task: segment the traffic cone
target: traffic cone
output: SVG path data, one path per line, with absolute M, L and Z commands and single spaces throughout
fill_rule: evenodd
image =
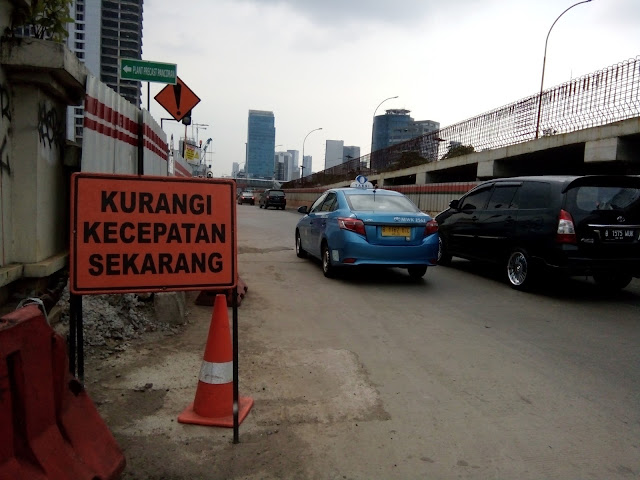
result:
M 194 402 L 189 405 L 178 417 L 179 423 L 186 423 L 210 426 L 233 427 L 233 355 L 227 310 L 226 295 L 218 294 L 215 298 L 213 312 Z M 253 405 L 253 399 L 248 397 L 239 397 L 238 408 L 238 423 L 242 422 Z

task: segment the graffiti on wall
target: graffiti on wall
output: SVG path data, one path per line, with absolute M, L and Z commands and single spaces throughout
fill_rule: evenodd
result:
M 0 125 L 2 128 L 2 139 L 0 142 L 0 168 L 11 174 L 8 146 L 8 139 L 9 123 L 11 122 L 10 99 L 9 92 L 5 85 L 0 84 Z
M 64 134 L 64 124 L 62 118 L 54 107 L 47 109 L 47 105 L 43 103 L 40 103 L 38 109 L 38 130 L 40 141 L 46 146 L 50 148 L 54 145 L 60 148 Z
M 4 85 L 0 84 L 0 107 L 2 119 L 4 123 L 5 118 L 11 122 L 10 103 L 9 93 Z

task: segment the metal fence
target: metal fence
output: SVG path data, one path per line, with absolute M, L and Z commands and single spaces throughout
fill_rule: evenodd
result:
M 387 171 L 393 171 L 470 153 L 498 148 L 534 140 L 538 130 L 541 137 L 567 133 L 640 116 L 640 56 L 578 78 L 542 92 L 541 103 L 539 93 L 434 132 L 382 149 L 303 178 L 286 184 L 287 188 L 336 183 L 354 178 L 358 174 L 370 175 Z M 540 103 L 540 123 L 538 127 L 538 107 Z

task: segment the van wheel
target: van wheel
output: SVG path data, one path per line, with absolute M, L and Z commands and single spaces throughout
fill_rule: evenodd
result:
M 632 276 L 628 274 L 624 273 L 610 272 L 605 273 L 599 273 L 593 275 L 594 281 L 602 288 L 611 291 L 620 290 L 625 288 L 632 280 Z
M 322 266 L 323 272 L 325 277 L 329 278 L 333 278 L 335 275 L 335 267 L 332 266 L 330 255 L 330 250 L 327 243 L 322 244 Z
M 510 254 L 508 258 L 506 268 L 507 278 L 512 288 L 519 290 L 529 290 L 533 284 L 533 275 L 531 261 L 530 257 L 526 250 L 519 248 L 515 248 Z
M 427 270 L 427 266 L 411 266 L 413 267 L 408 267 L 408 273 L 411 278 L 415 280 L 419 280 L 420 279 L 426 274 Z
M 450 265 L 452 258 L 451 253 L 450 255 L 446 246 L 445 241 L 440 235 L 438 241 L 439 247 L 437 261 L 438 265 L 446 266 Z
M 301 247 L 301 240 L 300 235 L 298 231 L 296 231 L 295 238 L 295 246 L 296 254 L 298 258 L 306 258 L 307 254 L 305 250 Z

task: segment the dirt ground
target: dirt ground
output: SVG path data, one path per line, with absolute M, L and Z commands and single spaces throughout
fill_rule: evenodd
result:
M 177 332 L 152 332 L 132 341 L 126 350 L 105 356 L 99 347 L 89 349 L 85 363 L 85 386 L 124 453 L 127 463 L 122 479 L 217 479 L 348 478 L 335 471 L 326 471 L 326 467 L 314 467 L 312 460 L 319 455 L 317 436 L 331 438 L 332 425 L 339 423 L 357 433 L 358 421 L 387 418 L 375 391 L 366 380 L 366 374 L 350 352 L 337 350 L 313 351 L 302 349 L 270 349 L 260 337 L 260 327 L 265 321 L 258 306 L 269 300 L 254 298 L 257 294 L 250 290 L 240 308 L 240 395 L 251 397 L 255 403 L 248 416 L 240 426 L 238 444 L 233 444 L 233 429 L 188 425 L 177 423 L 177 416 L 193 401 L 213 307 L 194 305 L 195 293 L 189 293 L 187 323 Z M 233 312 L 229 307 L 228 314 L 231 322 Z M 345 379 L 336 384 L 335 378 Z

